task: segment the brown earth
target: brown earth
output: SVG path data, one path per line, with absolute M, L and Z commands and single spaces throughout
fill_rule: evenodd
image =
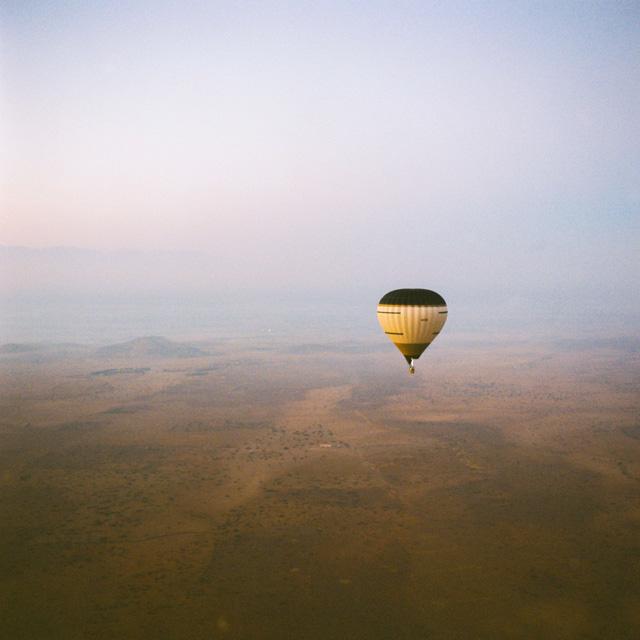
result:
M 142 638 L 464 639 L 623 639 L 640 637 L 640 365 L 637 351 L 614 345 L 575 349 L 506 344 L 483 348 L 453 341 L 425 353 L 412 377 L 393 348 L 356 357 L 353 347 L 296 344 L 274 337 L 256 340 L 252 348 L 232 342 L 191 345 L 193 357 L 104 357 L 112 352 L 70 346 L 4 350 L 0 363 L 0 637 L 9 639 Z

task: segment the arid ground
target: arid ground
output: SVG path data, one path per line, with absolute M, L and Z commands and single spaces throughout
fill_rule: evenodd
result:
M 416 376 L 410 376 L 398 351 L 384 341 L 307 343 L 276 335 L 258 335 L 254 339 L 224 338 L 186 342 L 147 338 L 105 347 L 68 344 L 8 344 L 0 352 L 0 637 L 10 639 L 363 639 L 531 639 L 620 640 L 640 637 L 640 356 L 637 341 L 494 342 L 442 338 L 418 360 Z

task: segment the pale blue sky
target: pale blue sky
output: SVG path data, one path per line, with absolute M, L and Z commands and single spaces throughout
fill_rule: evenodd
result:
M 637 276 L 640 269 L 640 5 L 636 2 L 59 2 L 8 2 L 1 8 L 1 244 L 32 247 L 67 246 L 104 250 L 180 250 L 201 252 L 228 284 L 268 287 L 276 281 L 297 287 L 364 286 L 423 286 L 439 290 L 490 287 L 613 291 L 638 298 Z

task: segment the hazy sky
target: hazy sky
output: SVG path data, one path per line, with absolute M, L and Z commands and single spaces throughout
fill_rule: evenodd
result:
M 313 287 L 332 283 L 436 288 L 501 286 L 546 289 L 593 288 L 638 296 L 640 228 L 640 4 L 636 2 L 345 2 L 7 1 L 1 6 L 1 123 L 0 244 L 33 247 L 68 246 L 113 251 L 122 249 L 201 251 L 230 283 L 268 285 L 274 282 Z

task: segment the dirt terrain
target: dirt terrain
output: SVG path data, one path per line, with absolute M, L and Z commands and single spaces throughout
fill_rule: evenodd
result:
M 394 347 L 336 341 L 326 345 L 298 343 L 280 336 L 259 336 L 251 341 L 230 339 L 181 343 L 153 337 L 106 347 L 67 345 L 5 345 L 0 350 L 0 636 L 9 639 L 141 638 L 318 639 L 626 639 L 640 636 L 640 355 L 637 342 L 480 345 L 460 338 L 426 352 L 412 377 Z

